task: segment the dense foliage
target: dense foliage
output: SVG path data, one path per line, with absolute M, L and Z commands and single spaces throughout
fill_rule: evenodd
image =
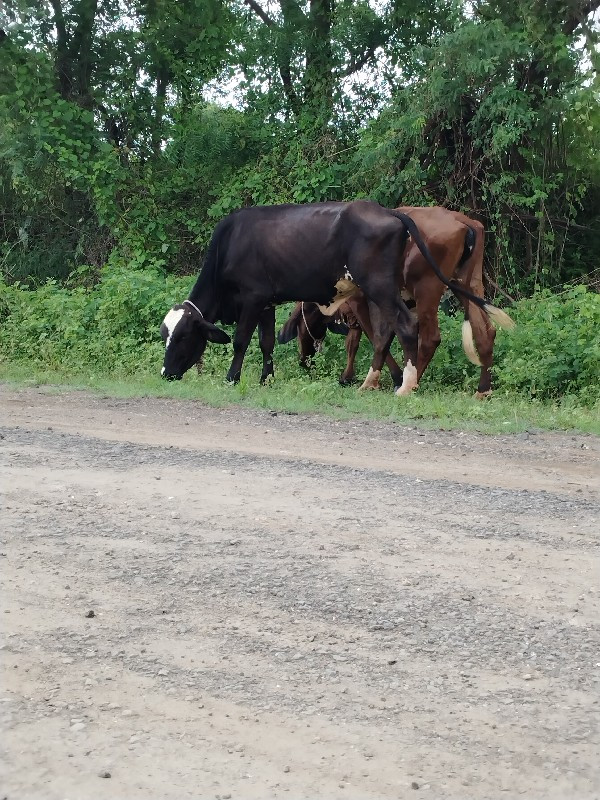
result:
M 52 279 L 34 291 L 17 284 L 0 284 L 0 354 L 8 361 L 81 373 L 109 375 L 158 374 L 164 350 L 157 328 L 165 310 L 189 291 L 189 278 L 167 276 L 157 267 L 142 270 L 111 267 L 104 270 L 99 281 L 90 286 L 63 286 Z M 498 332 L 496 348 L 498 367 L 496 371 L 497 391 L 548 400 L 569 394 L 581 404 L 591 406 L 600 402 L 598 371 L 600 360 L 600 295 L 580 286 L 566 288 L 559 296 L 543 290 L 513 306 L 510 312 L 519 324 L 513 333 Z M 422 383 L 421 392 L 451 388 L 475 391 L 479 370 L 468 363 L 461 347 L 462 314 L 448 317 L 441 312 L 442 342 Z M 344 338 L 330 333 L 308 376 L 298 364 L 296 345 L 278 346 L 275 352 L 276 380 L 323 381 L 331 391 L 345 363 Z M 223 381 L 232 352 L 231 346 L 210 345 L 205 356 L 205 375 Z M 246 361 L 247 380 L 257 382 L 262 358 L 256 341 L 252 342 Z M 358 375 L 366 375 L 372 352 L 364 336 L 357 362 Z M 290 306 L 278 308 L 279 324 L 286 319 Z M 187 380 L 198 380 L 191 370 Z M 383 383 L 391 389 L 387 374 Z
M 489 227 L 486 270 L 491 284 L 517 297 L 576 278 L 593 285 L 598 276 L 600 169 L 596 10 L 600 0 L 436 0 L 425 4 L 410 0 L 388 0 L 375 6 L 364 0 L 277 0 L 263 5 L 257 0 L 64 0 L 8 0 L 0 32 L 0 267 L 8 280 L 63 279 L 82 265 L 154 266 L 181 273 L 196 270 L 216 219 L 245 203 L 301 202 L 369 196 L 387 205 L 441 203 L 477 214 Z

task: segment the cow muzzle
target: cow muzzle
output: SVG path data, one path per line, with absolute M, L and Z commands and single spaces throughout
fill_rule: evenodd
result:
M 165 370 L 164 366 L 161 370 L 161 375 L 165 380 L 170 381 L 177 381 L 182 379 L 183 375 L 167 374 Z

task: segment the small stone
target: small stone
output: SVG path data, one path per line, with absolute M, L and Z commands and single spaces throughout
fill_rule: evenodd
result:
M 287 764 L 283 769 L 284 774 L 285 773 L 289 773 L 290 772 L 290 768 Z
M 95 613 L 94 610 L 88 610 L 85 615 L 86 618 L 93 618 L 95 617 Z
M 412 781 L 414 782 L 411 782 L 411 789 L 417 790 L 419 789 L 419 785 L 416 781 Z
M 394 665 L 397 663 L 397 659 L 389 659 L 387 662 L 388 665 Z
M 71 725 L 70 728 L 71 731 L 78 732 L 84 730 L 86 726 L 84 722 L 78 722 Z
M 98 777 L 107 779 L 112 777 L 110 772 L 107 770 L 102 770 L 98 773 Z

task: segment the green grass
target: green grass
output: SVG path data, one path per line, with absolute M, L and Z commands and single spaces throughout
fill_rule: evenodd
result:
M 440 391 L 424 386 L 408 398 L 398 398 L 388 389 L 378 392 L 358 392 L 356 387 L 341 388 L 333 377 L 313 380 L 308 376 L 279 377 L 270 385 L 263 387 L 258 386 L 258 366 L 250 365 L 238 386 L 231 386 L 213 374 L 199 376 L 191 369 L 182 382 L 166 383 L 156 374 L 105 374 L 84 370 L 74 373 L 32 365 L 0 363 L 0 380 L 16 388 L 43 385 L 58 391 L 76 389 L 102 393 L 117 397 L 167 397 L 197 401 L 215 407 L 240 406 L 296 413 L 317 413 L 340 419 L 356 418 L 386 421 L 432 429 L 458 429 L 492 434 L 522 432 L 528 430 L 558 430 L 600 434 L 600 407 L 582 407 L 575 399 L 568 397 L 556 402 L 531 400 L 519 395 L 504 395 L 498 390 L 491 400 L 479 402 L 469 393 L 454 390 Z

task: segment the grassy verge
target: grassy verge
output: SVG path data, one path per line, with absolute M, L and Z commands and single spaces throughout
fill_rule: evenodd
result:
M 311 379 L 307 376 L 280 379 L 265 387 L 258 386 L 258 369 L 248 368 L 239 386 L 226 385 L 222 378 L 211 374 L 198 377 L 192 369 L 180 383 L 165 383 L 157 375 L 144 372 L 124 375 L 94 373 L 90 371 L 66 372 L 30 365 L 0 363 L 0 381 L 16 387 L 42 385 L 55 387 L 57 391 L 76 389 L 98 392 L 117 397 L 167 397 L 198 401 L 216 407 L 236 405 L 295 413 L 319 413 L 341 419 L 351 418 L 372 419 L 433 429 L 457 429 L 490 433 L 515 433 L 530 430 L 558 430 L 600 434 L 600 408 L 581 407 L 574 399 L 567 397 L 558 402 L 530 400 L 518 395 L 503 395 L 498 391 L 490 401 L 477 402 L 470 393 L 454 390 L 441 391 L 426 387 L 407 398 L 397 398 L 389 390 L 378 392 L 359 392 L 354 388 L 341 388 L 333 378 Z

